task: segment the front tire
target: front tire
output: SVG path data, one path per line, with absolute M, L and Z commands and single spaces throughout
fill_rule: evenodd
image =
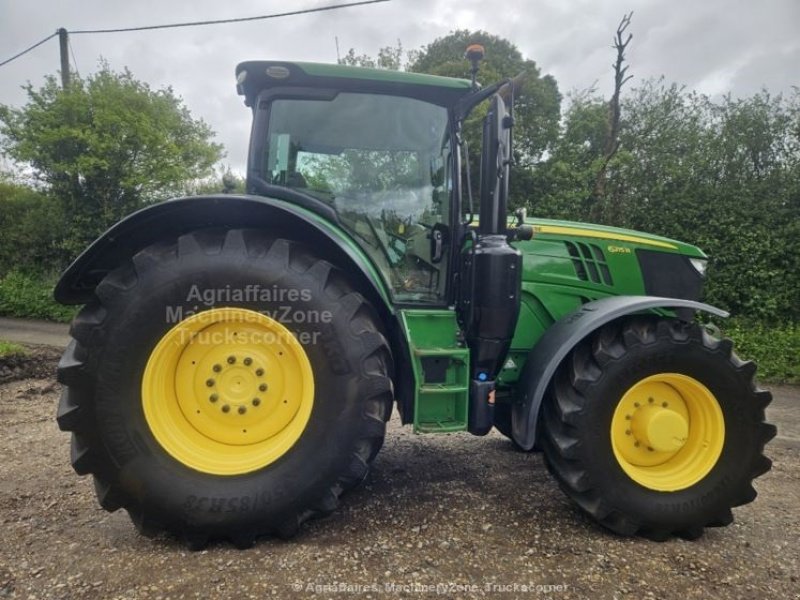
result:
M 764 411 L 772 395 L 754 385 L 755 364 L 737 359 L 729 340 L 712 338 L 699 324 L 645 317 L 613 322 L 580 344 L 560 367 L 543 408 L 543 448 L 548 467 L 562 488 L 583 509 L 604 526 L 621 535 L 639 535 L 661 541 L 675 535 L 690 539 L 698 538 L 707 526 L 728 525 L 733 519 L 731 508 L 750 502 L 757 496 L 751 481 L 769 470 L 772 463 L 763 454 L 764 445 L 777 433 L 775 427 L 764 422 Z
M 192 232 L 171 243 L 156 244 L 138 253 L 131 262 L 113 271 L 96 287 L 96 300 L 83 308 L 71 326 L 72 341 L 59 364 L 58 378 L 65 386 L 57 417 L 61 428 L 72 432 L 72 465 L 79 474 L 93 474 L 99 503 L 107 510 L 126 509 L 140 532 L 148 536 L 165 530 L 182 538 L 193 548 L 202 548 L 209 540 L 228 539 L 240 548 L 250 546 L 260 534 L 293 535 L 305 519 L 333 511 L 342 493 L 360 482 L 381 446 L 392 404 L 391 355 L 375 311 L 336 268 L 297 243 L 248 230 Z

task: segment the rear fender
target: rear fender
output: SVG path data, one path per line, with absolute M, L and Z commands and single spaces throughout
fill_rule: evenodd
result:
M 702 311 L 723 318 L 730 315 L 726 311 L 695 301 L 671 298 L 643 296 L 617 296 L 605 298 L 587 303 L 558 321 L 549 328 L 530 351 L 518 383 L 517 401 L 512 405 L 512 436 L 515 442 L 525 450 L 532 449 L 536 441 L 536 429 L 542 400 L 553 376 L 563 360 L 579 342 L 602 326 L 622 316 L 657 308 L 683 308 Z
M 313 210 L 268 197 L 237 195 L 220 195 L 179 198 L 144 208 L 119 221 L 89 246 L 65 271 L 56 286 L 53 297 L 62 304 L 84 304 L 91 301 L 94 289 L 106 274 L 146 247 L 160 240 L 173 239 L 187 232 L 204 228 L 253 228 L 271 231 L 279 235 L 304 242 L 313 248 L 317 254 L 330 260 L 347 273 L 357 287 L 381 313 L 394 313 L 383 279 L 369 260 L 341 229 L 336 226 L 336 213 L 325 205 Z

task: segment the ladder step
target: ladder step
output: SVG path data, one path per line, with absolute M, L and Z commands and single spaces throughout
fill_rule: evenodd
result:
M 464 386 L 431 385 L 423 385 L 419 387 L 420 393 L 426 394 L 430 393 L 433 394 L 456 393 L 463 393 L 468 391 L 468 387 Z
M 413 353 L 414 351 L 415 356 L 422 357 L 431 356 L 429 357 L 443 356 L 450 357 L 454 359 L 463 360 L 468 357 L 469 353 L 468 349 L 437 348 L 414 348 Z

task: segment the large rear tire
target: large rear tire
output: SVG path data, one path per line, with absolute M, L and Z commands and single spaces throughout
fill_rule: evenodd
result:
M 771 393 L 757 388 L 754 382 L 755 364 L 737 359 L 730 340 L 714 338 L 698 325 L 672 320 L 642 317 L 611 323 L 580 344 L 562 364 L 543 407 L 543 447 L 547 465 L 562 489 L 599 523 L 619 534 L 638 535 L 661 541 L 675 535 L 690 539 L 701 536 L 706 526 L 728 525 L 734 519 L 730 508 L 751 502 L 757 496 L 751 481 L 769 470 L 772 464 L 763 454 L 764 445 L 777 433 L 775 427 L 764 422 L 764 410 L 771 400 Z
M 79 474 L 93 474 L 99 503 L 109 511 L 125 507 L 139 531 L 148 536 L 165 530 L 185 540 L 193 548 L 202 548 L 209 540 L 228 539 L 240 548 L 250 546 L 260 534 L 293 535 L 307 518 L 332 512 L 343 492 L 361 482 L 381 446 L 392 405 L 391 355 L 376 312 L 338 270 L 298 243 L 248 230 L 190 232 L 171 242 L 151 246 L 105 277 L 95 290 L 96 300 L 82 309 L 71 326 L 72 340 L 59 365 L 58 378 L 65 386 L 57 417 L 61 428 L 72 432 L 72 465 Z

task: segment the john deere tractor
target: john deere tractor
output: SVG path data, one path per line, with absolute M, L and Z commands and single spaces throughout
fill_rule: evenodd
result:
M 523 450 L 542 449 L 548 468 L 566 494 L 602 525 L 616 533 L 662 540 L 674 535 L 696 539 L 706 527 L 731 524 L 732 509 L 757 497 L 751 482 L 772 466 L 762 451 L 777 430 L 763 420 L 771 395 L 754 384 L 755 365 L 738 359 L 729 340 L 716 337 L 699 320 L 703 315 L 726 316 L 724 311 L 700 302 L 707 258 L 699 248 L 670 239 L 618 228 L 507 215 L 514 82 L 481 87 L 469 80 L 335 65 L 254 60 L 237 66 L 237 88 L 253 115 L 246 194 L 186 197 L 151 206 L 120 221 L 91 245 L 64 273 L 54 293 L 60 303 L 85 305 L 71 325 L 72 340 L 57 368 L 64 387 L 58 411 L 59 427 L 72 432 L 71 463 L 79 475 L 92 474 L 99 503 L 107 510 L 126 509 L 141 534 L 173 533 L 196 549 L 219 538 L 247 548 L 260 535 L 292 536 L 306 519 L 334 511 L 342 494 L 363 480 L 384 439 L 385 425 L 396 405 L 401 419 L 421 435 L 462 432 L 485 436 L 494 426 Z M 484 113 L 478 187 L 471 189 L 463 123 L 478 105 Z

